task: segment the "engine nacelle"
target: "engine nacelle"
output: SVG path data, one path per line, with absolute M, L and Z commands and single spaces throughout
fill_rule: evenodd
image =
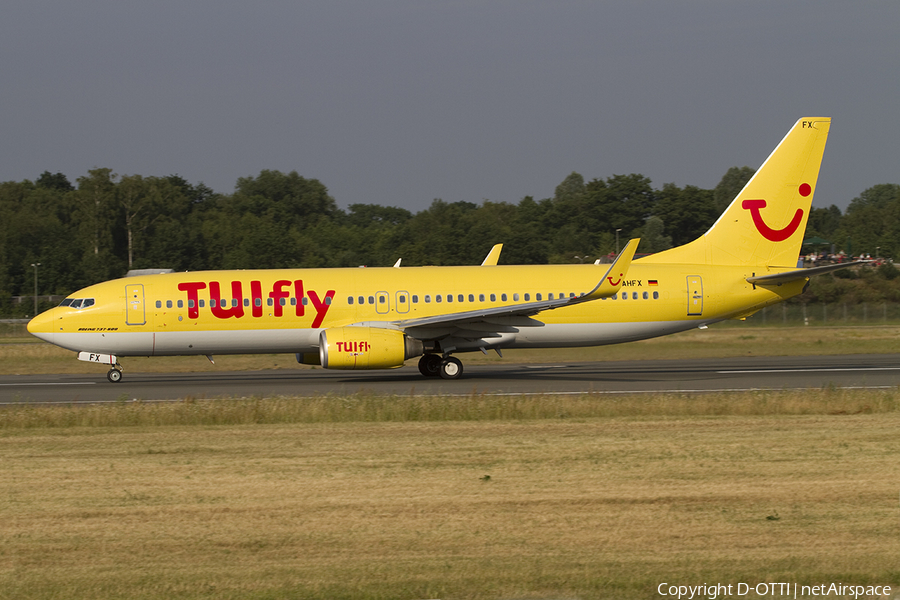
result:
M 326 329 L 320 333 L 319 342 L 320 363 L 324 368 L 335 369 L 379 369 L 396 368 L 402 366 L 405 360 L 422 355 L 424 351 L 422 342 L 409 337 L 399 330 L 357 326 Z

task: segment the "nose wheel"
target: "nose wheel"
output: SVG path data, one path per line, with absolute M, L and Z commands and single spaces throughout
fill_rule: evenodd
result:
M 117 367 L 112 367 L 107 374 L 108 380 L 113 383 L 117 383 L 121 381 L 122 377 L 122 370 Z

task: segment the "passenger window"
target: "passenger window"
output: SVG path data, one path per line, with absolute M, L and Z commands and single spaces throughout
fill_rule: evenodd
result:
M 501 301 L 506 302 L 507 300 L 507 294 L 503 293 L 501 296 Z
M 612 299 L 615 300 L 617 299 L 617 294 L 613 294 Z
M 380 304 L 384 304 L 386 301 L 386 297 L 384 296 L 379 296 L 378 300 Z
M 536 299 L 537 301 L 541 301 L 542 299 L 542 295 L 541 293 L 537 293 L 536 295 Z
M 365 304 L 365 299 L 363 296 L 359 296 L 358 299 L 358 303 L 362 305 L 363 304 Z
M 329 307 L 332 303 L 332 297 L 330 296 L 326 296 L 324 303 L 325 305 L 329 305 Z
M 172 308 L 173 306 L 172 302 L 171 300 L 167 300 L 166 303 L 166 308 Z
M 526 301 L 530 301 L 530 295 L 529 293 L 525 293 L 524 296 L 524 300 Z
M 375 304 L 375 301 L 374 296 L 369 296 L 368 299 L 368 303 L 371 304 Z
M 348 298 L 348 304 L 351 305 L 354 303 L 354 300 L 352 296 L 351 296 L 349 297 Z
M 548 296 L 548 300 L 552 300 L 554 299 L 554 295 L 553 293 L 549 293 Z
M 250 299 L 248 298 L 244 298 L 243 301 L 243 303 L 245 307 L 249 307 L 250 305 Z M 179 303 L 179 308 L 181 307 L 180 304 L 180 300 Z
M 220 307 L 222 308 L 226 308 L 227 306 L 227 300 L 223 298 L 224 299 L 220 299 Z
M 273 298 L 271 298 L 271 297 L 267 299 L 267 306 L 271 307 L 274 305 Z
M 232 301 L 232 307 L 237 307 L 239 303 L 238 300 L 239 299 L 233 298 Z
M 491 302 L 496 302 L 496 294 L 492 294 L 494 293 L 490 294 L 490 298 Z
M 412 295 L 412 303 L 418 303 L 419 299 L 418 300 L 418 295 Z
M 632 295 L 632 299 L 637 300 L 638 298 L 638 294 L 637 292 L 633 292 Z
M 308 304 L 308 299 L 307 297 L 303 297 L 301 303 L 303 306 L 307 306 Z
M 262 299 L 260 298 L 255 298 L 254 301 L 254 306 L 259 307 L 263 306 L 262 305 Z
M 452 294 L 448 294 L 447 297 L 447 302 L 453 302 L 453 296 Z
M 406 297 L 405 295 L 401 295 L 400 297 L 399 295 L 399 302 L 403 304 L 407 303 L 406 302 Z
M 653 299 L 658 299 L 659 297 L 659 293 L 656 291 L 654 291 L 653 294 Z
M 286 298 L 282 298 L 279 298 L 279 302 L 280 306 L 286 306 L 287 304 Z
M 204 308 L 205 306 L 205 300 L 201 299 L 200 301 L 199 299 L 199 306 L 200 308 Z
M 474 294 L 469 294 L 468 297 L 468 301 L 472 304 L 475 300 Z
M 648 299 L 649 297 L 648 292 L 643 292 L 643 296 L 642 294 L 643 299 Z
M 442 297 L 439 293 L 437 296 L 436 294 L 435 301 L 438 303 L 442 302 Z
M 627 292 L 623 292 L 622 294 L 622 298 L 623 300 L 627 300 L 628 298 L 628 294 Z
M 188 302 L 188 307 L 191 308 L 195 308 L 195 303 L 193 299 L 189 299 Z
M 158 309 L 162 308 L 162 302 L 158 300 L 157 302 L 156 300 L 156 308 Z
M 464 302 L 464 296 L 463 294 L 459 294 L 457 297 L 457 300 L 460 302 Z
M 425 303 L 430 303 L 431 301 L 431 296 L 429 295 L 425 295 L 424 298 Z
M 177 303 L 177 307 L 179 308 L 183 308 L 183 300 L 178 300 Z
M 485 295 L 483 294 L 479 294 L 479 300 L 480 302 L 484 302 L 485 300 Z
M 518 293 L 514 293 L 513 296 L 513 301 L 518 302 L 519 300 L 519 295 Z

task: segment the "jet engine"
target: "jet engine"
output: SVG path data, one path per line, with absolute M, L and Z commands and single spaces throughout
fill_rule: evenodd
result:
M 319 334 L 319 353 L 321 364 L 324 368 L 352 370 L 397 368 L 403 365 L 405 360 L 423 355 L 424 351 L 422 342 L 407 336 L 399 330 L 357 326 L 326 329 Z

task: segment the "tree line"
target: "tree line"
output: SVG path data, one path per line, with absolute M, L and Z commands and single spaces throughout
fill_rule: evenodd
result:
M 30 312 L 30 305 L 15 307 L 9 298 L 34 294 L 35 266 L 38 262 L 38 295 L 66 295 L 87 285 L 125 275 L 129 269 L 160 268 L 183 270 L 306 267 L 390 266 L 400 257 L 407 266 L 479 264 L 494 243 L 505 243 L 500 264 L 534 264 L 587 262 L 612 253 L 630 237 L 643 237 L 639 252 L 655 252 L 688 242 L 705 232 L 752 176 L 752 168 L 730 168 L 714 189 L 664 184 L 659 190 L 641 174 L 619 175 L 588 181 L 573 171 L 556 188 L 553 197 L 537 200 L 529 196 L 516 203 L 487 201 L 482 203 L 433 201 L 428 208 L 416 213 L 400 208 L 356 203 L 342 211 L 321 181 L 271 169 L 237 180 L 233 194 L 223 194 L 178 176 L 117 175 L 107 168 L 96 168 L 72 182 L 64 174 L 45 171 L 35 180 L 0 182 L 0 316 Z M 812 209 L 806 235 L 832 241 L 836 250 L 892 257 L 900 247 L 900 184 L 880 184 L 866 190 L 851 201 L 845 213 L 835 206 Z

